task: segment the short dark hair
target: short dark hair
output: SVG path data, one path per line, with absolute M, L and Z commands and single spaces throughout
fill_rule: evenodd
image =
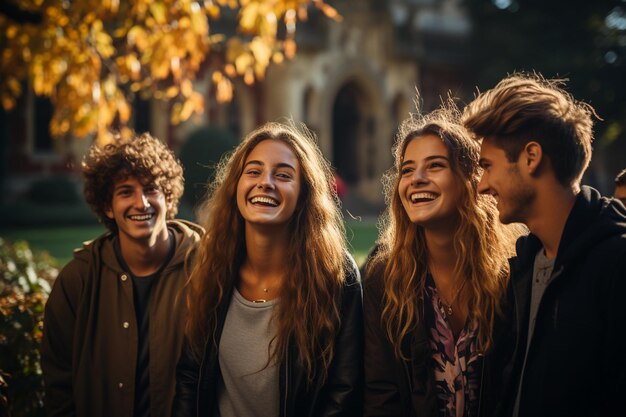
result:
M 113 142 L 103 145 L 93 144 L 83 159 L 81 166 L 84 180 L 84 195 L 87 202 L 98 218 L 110 231 L 117 232 L 117 226 L 115 221 L 106 216 L 105 212 L 111 208 L 113 190 L 115 183 L 133 176 L 143 183 L 147 184 L 152 183 L 164 194 L 167 209 L 166 218 L 171 219 L 178 213 L 178 203 L 184 188 L 184 183 L 182 166 L 171 150 L 164 143 L 147 133 L 138 136 L 124 137 L 118 134 L 114 136 Z
M 616 186 L 626 186 L 626 169 L 624 169 L 620 172 L 619 172 L 615 179 L 615 182 Z
M 591 158 L 593 134 L 593 123 L 592 116 L 596 116 L 595 111 L 590 105 L 576 100 L 568 93 L 561 88 L 566 80 L 549 80 L 538 74 L 530 74 L 516 73 L 503 79 L 492 89 L 478 95 L 464 110 L 463 119 L 464 124 L 478 139 L 493 138 L 498 146 L 504 150 L 509 161 L 516 161 L 524 147 L 530 141 L 538 142 L 551 163 L 556 177 L 560 183 L 567 186 L 579 182 Z

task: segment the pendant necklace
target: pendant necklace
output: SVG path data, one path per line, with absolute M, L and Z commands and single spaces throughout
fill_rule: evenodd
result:
M 263 303 L 267 302 L 267 299 L 257 299 L 252 301 L 255 303 Z M 269 288 L 263 288 L 262 290 L 266 295 L 269 292 Z
M 463 280 L 462 284 L 460 285 L 450 303 L 446 302 L 443 296 L 443 294 L 440 298 L 444 306 L 443 307 L 444 318 L 452 316 L 454 311 L 452 307 L 456 301 L 463 288 L 465 284 L 466 280 Z

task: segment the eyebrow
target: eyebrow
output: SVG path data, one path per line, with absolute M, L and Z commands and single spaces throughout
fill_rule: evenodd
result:
M 131 185 L 127 184 L 119 184 L 121 185 L 117 185 L 114 187 L 114 191 L 116 191 L 124 189 L 132 189 L 133 187 Z
M 443 155 L 432 155 L 425 158 L 423 159 L 426 161 L 428 161 L 436 159 L 443 159 L 449 162 L 449 158 Z M 407 160 L 403 162 L 402 161 L 401 167 L 403 167 L 407 164 L 413 163 L 416 161 L 412 160 Z
M 295 168 L 291 165 L 288 163 L 283 162 L 276 164 L 277 169 L 278 168 L 289 168 L 295 171 Z M 256 160 L 252 160 L 247 162 L 244 166 L 244 168 L 251 164 L 261 166 L 265 166 L 265 165 L 262 161 Z

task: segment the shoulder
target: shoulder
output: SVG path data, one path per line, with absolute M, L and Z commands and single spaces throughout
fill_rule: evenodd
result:
M 370 288 L 371 287 L 376 287 L 383 286 L 384 278 L 384 274 L 387 263 L 387 259 L 373 258 L 375 259 L 371 259 L 363 269 L 364 271 L 364 287 Z
M 92 240 L 83 242 L 82 247 L 73 250 L 73 259 L 65 265 L 60 272 L 55 282 L 68 283 L 79 280 L 84 280 L 89 276 L 88 272 L 94 265 L 94 263 L 107 263 L 107 260 L 114 255 L 113 240 L 114 234 L 107 232 L 102 235 Z
M 172 220 L 168 220 L 167 225 L 169 229 L 173 231 L 176 237 L 177 246 L 189 246 L 198 243 L 204 234 L 204 229 L 199 225 L 190 221 L 179 219 L 174 219 Z
M 62 268 L 54 282 L 52 291 L 50 297 L 51 300 L 55 298 L 57 293 L 61 291 L 65 293 L 74 288 L 82 288 L 88 274 L 89 264 L 85 259 L 80 259 L 74 258 Z
M 350 288 L 353 287 L 360 289 L 361 285 L 361 276 L 356 262 L 353 257 L 350 253 L 346 253 L 345 259 L 344 274 L 345 275 L 344 282 L 344 287 Z
M 176 246 L 174 256 L 170 262 L 169 267 L 173 267 L 178 268 L 182 265 L 190 265 L 194 253 L 199 244 L 205 230 L 201 226 L 189 221 L 176 219 L 167 221 L 168 229 L 174 234 Z
M 79 299 L 87 282 L 91 277 L 92 264 L 101 257 L 93 255 L 98 251 L 98 247 L 102 244 L 102 237 L 90 241 L 84 243 L 82 248 L 75 249 L 73 259 L 62 268 L 55 280 L 47 304 L 47 309 L 60 302 L 68 302 L 72 303 Z
M 606 264 L 608 270 L 621 278 L 624 276 L 624 271 L 626 271 L 626 234 L 615 236 L 605 240 L 597 249 L 593 260 L 598 264 Z
M 381 303 L 384 297 L 384 284 L 385 280 L 384 276 L 387 260 L 378 258 L 368 263 L 367 267 L 365 268 L 365 273 L 363 281 L 363 287 L 364 299 L 368 304 L 373 302 L 377 303 Z

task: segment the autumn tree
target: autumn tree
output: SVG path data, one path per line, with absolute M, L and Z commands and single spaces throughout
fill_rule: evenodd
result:
M 0 4 L 0 99 L 5 110 L 12 109 L 28 84 L 36 94 L 50 97 L 55 109 L 50 125 L 51 134 L 56 137 L 70 136 L 81 137 L 96 134 L 100 140 L 106 140 L 111 125 L 124 130 L 131 116 L 131 102 L 137 94 L 144 99 L 168 100 L 172 104 L 171 122 L 176 124 L 204 110 L 204 97 L 193 89 L 193 81 L 201 67 L 210 56 L 219 56 L 219 64 L 211 74 L 218 101 L 230 101 L 232 94 L 231 79 L 241 76 L 248 85 L 262 78 L 269 64 L 293 57 L 296 51 L 294 36 L 297 22 L 306 19 L 309 7 L 316 7 L 332 18 L 339 18 L 334 8 L 320 0 L 136 0 L 127 2 L 118 0 L 3 0 Z M 212 31 L 211 26 L 224 14 L 233 15 L 236 29 L 229 35 Z

